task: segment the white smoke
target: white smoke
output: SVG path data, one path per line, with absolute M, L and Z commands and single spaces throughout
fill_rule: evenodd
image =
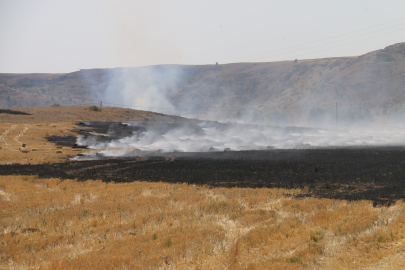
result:
M 197 124 L 192 122 L 181 125 L 167 125 L 167 123 L 156 123 L 139 132 L 134 132 L 133 135 L 110 141 L 95 143 L 95 137 L 79 138 L 77 144 L 88 146 L 88 148 L 100 150 L 99 155 L 110 157 L 119 156 L 128 156 L 147 155 L 147 153 L 190 152 L 231 151 L 254 150 L 289 149 L 305 149 L 325 147 L 381 146 L 403 145 L 405 141 L 405 132 L 403 128 L 395 132 L 383 130 L 335 130 L 292 127 L 276 127 L 261 125 L 251 125 L 231 123 L 201 122 Z M 131 123 L 135 128 L 139 123 Z
M 169 114 L 174 114 L 175 108 L 171 102 L 167 100 L 167 95 L 175 89 L 182 76 L 182 70 L 174 65 L 163 65 L 159 66 L 152 66 L 133 68 L 119 68 L 108 70 L 109 83 L 104 93 L 105 105 L 133 108 L 134 109 L 145 110 Z

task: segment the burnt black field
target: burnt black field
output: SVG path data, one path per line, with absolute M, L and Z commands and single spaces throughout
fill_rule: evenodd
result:
M 24 112 L 14 110 L 4 109 L 0 109 L 0 114 L 6 114 L 21 115 L 31 115 L 31 114 Z
M 294 149 L 250 151 L 200 152 L 196 153 L 186 152 L 161 153 L 155 152 L 147 155 L 115 158 L 99 156 L 92 160 L 69 161 L 64 163 L 32 165 L 0 165 L 0 175 L 37 175 L 41 178 L 57 177 L 63 179 L 77 179 L 81 181 L 92 179 L 99 179 L 106 182 L 118 182 L 146 181 L 153 182 L 184 183 L 214 187 L 285 188 L 289 189 L 298 188 L 308 188 L 308 196 L 313 197 L 352 200 L 370 200 L 376 205 L 389 205 L 405 196 L 405 147 L 401 146 L 395 147 L 384 147 L 319 148 L 309 149 Z M 54 137 L 49 139 L 54 142 L 64 145 L 74 145 L 74 139 L 67 137 Z M 128 127 L 124 126 L 120 132 L 125 133 Z M 90 130 L 81 130 L 84 134 Z
M 57 177 L 63 179 L 76 179 L 83 181 L 90 179 L 100 179 L 107 182 L 123 182 L 142 181 L 180 183 L 185 182 L 190 184 L 207 185 L 212 187 L 289 188 L 301 188 L 308 187 L 310 196 L 314 197 L 353 200 L 371 200 L 376 205 L 387 205 L 404 198 L 405 192 L 404 170 L 405 166 L 405 148 L 388 148 L 356 149 L 323 149 L 252 151 L 229 152 L 219 153 L 174 153 L 170 155 L 160 156 L 105 159 L 82 161 L 72 161 L 64 163 L 33 165 L 0 165 L 0 175 L 37 175 L 42 178 Z

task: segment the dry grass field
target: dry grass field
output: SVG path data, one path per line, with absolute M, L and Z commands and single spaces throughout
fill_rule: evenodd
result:
M 370 201 L 351 202 L 336 200 L 301 197 L 307 193 L 306 189 L 283 189 L 215 188 L 185 184 L 151 183 L 136 179 L 131 183 L 105 183 L 101 181 L 91 181 L 79 182 L 75 180 L 42 179 L 37 176 L 0 176 L 0 269 L 405 269 L 405 203 L 400 201 L 389 207 L 373 207 Z M 43 139 L 47 135 L 69 135 L 74 122 L 24 122 L 24 116 L 19 116 L 23 120 L 6 122 L 3 117 L 0 126 L 0 159 L 2 164 L 19 163 L 44 163 L 65 161 L 69 156 L 79 153 L 68 147 L 59 148 Z
M 76 134 L 68 130 L 74 128 L 74 123 L 64 123 L 30 123 L 26 124 L 18 123 L 0 123 L 0 164 L 13 164 L 17 163 L 22 164 L 32 164 L 45 163 L 62 162 L 66 161 L 68 156 L 73 156 L 83 151 L 83 149 L 73 149 L 69 147 L 65 147 L 57 146 L 47 141 L 43 136 L 50 136 L 54 135 L 59 136 L 71 136 Z
M 373 208 L 369 201 L 350 202 L 311 198 L 301 199 L 293 197 L 306 190 L 219 188 L 211 189 L 207 187 L 182 184 L 151 183 L 136 181 L 132 183 L 104 183 L 100 181 L 78 182 L 74 180 L 40 179 L 35 176 L 1 176 L 0 181 L 1 213 L 0 257 L 2 269 L 91 269 L 293 269 L 403 269 L 405 265 L 404 251 L 405 247 L 405 203 L 399 202 L 390 207 Z
M 89 107 L 75 106 L 53 106 L 49 107 L 33 107 L 11 108 L 6 108 L 8 109 L 23 112 L 31 115 L 17 115 L 0 113 L 0 123 L 21 123 L 25 124 L 32 123 L 52 123 L 69 122 L 92 121 L 135 121 L 133 120 L 141 121 L 145 121 L 149 119 L 170 119 L 174 117 L 147 111 L 143 111 L 113 107 L 102 107 L 100 111 L 93 111 L 89 110 Z

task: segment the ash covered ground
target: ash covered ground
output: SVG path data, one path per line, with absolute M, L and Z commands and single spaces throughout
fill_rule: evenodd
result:
M 38 175 L 42 177 L 58 177 L 64 179 L 77 179 L 81 181 L 92 179 L 100 179 L 104 181 L 124 182 L 139 181 L 186 182 L 190 184 L 207 185 L 214 187 L 289 188 L 308 188 L 307 196 L 351 200 L 371 200 L 376 205 L 388 205 L 405 196 L 405 147 L 401 145 L 401 132 L 384 137 L 384 132 L 372 134 L 359 132 L 339 131 L 294 127 L 276 127 L 184 120 L 184 122 L 164 123 L 160 122 L 146 123 L 79 123 L 76 131 L 80 134 L 80 138 L 68 137 L 49 137 L 48 139 L 60 145 L 91 148 L 100 150 L 97 154 L 76 156 L 66 163 L 33 165 L 0 165 L 0 174 Z

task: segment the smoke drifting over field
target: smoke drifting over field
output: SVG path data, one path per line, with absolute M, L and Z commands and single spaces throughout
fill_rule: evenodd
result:
M 363 130 L 353 131 L 332 130 L 296 127 L 278 127 L 232 123 L 222 123 L 206 121 L 189 121 L 184 123 L 134 123 L 117 124 L 104 135 L 96 135 L 78 138 L 77 145 L 86 146 L 91 149 L 99 149 L 98 156 L 139 156 L 159 153 L 182 152 L 240 151 L 245 150 L 297 149 L 306 149 L 322 147 L 382 146 L 405 144 L 405 131 L 390 132 L 380 131 L 381 132 Z M 119 125 L 131 131 L 120 135 Z M 93 126 L 89 122 L 87 126 Z

